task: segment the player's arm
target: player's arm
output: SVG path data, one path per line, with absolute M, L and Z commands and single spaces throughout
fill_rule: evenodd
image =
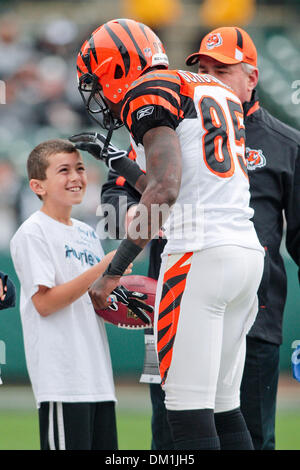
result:
M 138 205 L 141 195 L 129 184 L 125 178 L 119 175 L 114 171 L 109 171 L 107 180 L 103 185 L 101 191 L 101 203 L 103 207 L 105 211 L 105 205 L 110 205 L 114 207 L 114 216 L 110 217 L 112 211 L 107 211 L 107 218 L 108 230 L 111 229 L 111 233 L 118 238 L 124 238 L 127 228 L 129 219 L 131 220 L 134 209 Z
M 83 273 L 72 280 L 60 285 L 55 286 L 51 288 L 41 285 L 39 285 L 39 289 L 37 293 L 32 296 L 32 300 L 35 307 L 39 314 L 44 317 L 48 316 L 55 312 L 64 308 L 71 304 L 87 292 L 91 284 L 100 276 L 104 273 L 116 251 L 112 251 L 105 256 L 101 261 Z M 126 271 L 126 274 L 130 274 L 131 268 Z M 115 286 L 116 288 L 118 281 Z
M 120 150 L 114 144 L 110 143 L 107 149 L 107 153 L 103 154 L 103 149 L 107 138 L 104 135 L 96 133 L 89 133 L 85 132 L 80 134 L 74 135 L 69 137 L 69 140 L 74 144 L 77 149 L 87 151 L 95 158 L 104 162 L 110 170 L 113 170 L 127 179 L 130 185 L 136 189 L 140 193 L 142 193 L 146 186 L 146 177 L 144 173 L 137 164 L 136 162 L 128 158 L 128 152 L 124 150 Z
M 128 232 L 127 239 L 123 240 L 117 251 L 104 276 L 96 281 L 89 290 L 89 293 L 95 308 L 103 308 L 108 306 L 106 299 L 114 287 L 115 280 L 120 278 L 124 271 L 127 262 L 132 262 L 147 244 L 157 233 L 166 220 L 169 214 L 166 210 L 158 211 L 157 226 L 153 227 L 153 213 L 151 210 L 151 206 L 170 208 L 176 201 L 179 191 L 181 179 L 181 152 L 179 140 L 176 133 L 172 128 L 165 126 L 160 126 L 148 130 L 143 137 L 143 142 L 146 158 L 147 184 L 142 196 L 134 217 L 128 228 Z M 138 226 L 143 229 L 136 233 L 135 228 Z
M 153 217 L 155 211 L 150 210 L 155 207 L 160 208 L 164 207 L 170 209 L 175 202 L 178 196 L 181 180 L 181 151 L 178 137 L 175 131 L 169 127 L 163 126 L 151 129 L 144 134 L 143 143 L 145 150 L 147 170 L 147 185 L 141 197 L 140 202 L 136 210 L 136 214 L 128 228 L 128 239 L 135 243 L 139 248 L 144 248 L 151 239 L 157 234 L 169 215 L 169 211 L 158 211 L 159 218 L 157 226 L 152 225 L 157 221 Z M 147 228 L 143 237 L 135 236 L 136 219 L 140 220 L 140 225 Z

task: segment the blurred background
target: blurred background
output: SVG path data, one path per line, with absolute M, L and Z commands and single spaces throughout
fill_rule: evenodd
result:
M 202 37 L 213 28 L 226 25 L 244 27 L 252 37 L 258 50 L 260 75 L 258 88 L 261 104 L 277 117 L 296 128 L 300 128 L 300 0 L 109 0 L 66 0 L 56 1 L 38 0 L 26 1 L 0 0 L 0 241 L 0 269 L 9 274 L 19 288 L 9 253 L 9 241 L 18 227 L 31 213 L 39 208 L 40 202 L 28 188 L 26 176 L 26 160 L 33 147 L 44 140 L 56 137 L 64 138 L 82 131 L 98 130 L 85 112 L 77 87 L 76 72 L 76 57 L 81 45 L 96 27 L 112 18 L 127 17 L 142 21 L 154 29 L 165 45 L 172 68 L 186 69 L 184 58 L 189 54 L 198 50 Z M 25 362 L 21 327 L 18 306 L 2 312 L 0 318 L 0 340 L 5 347 L 5 354 L 0 357 L 1 374 L 4 384 L 0 389 L 0 449 L 15 448 L 5 441 L 3 430 L 10 427 L 22 429 L 19 421 L 12 418 L 1 427 L 1 420 L 8 410 L 15 410 L 19 417 L 27 408 L 34 409 Z M 134 396 L 129 386 L 138 384 L 144 357 L 144 338 L 142 332 L 130 332 L 108 327 L 115 376 L 121 395 L 120 403 L 128 410 L 130 398 L 146 412 L 147 432 L 145 439 L 150 439 L 150 411 L 148 387 L 140 384 Z M 300 338 L 300 314 L 299 290 L 296 267 L 287 254 L 283 242 L 282 249 L 288 276 L 288 295 L 284 323 L 284 342 L 281 348 L 281 368 L 280 399 L 295 417 L 294 402 L 298 413 L 300 385 L 291 378 L 290 356 L 292 342 Z M 96 211 L 100 201 L 100 188 L 106 177 L 106 167 L 84 154 L 88 169 L 89 185 L 84 201 L 72 214 L 97 228 L 99 221 Z M 126 148 L 129 139 L 123 128 L 114 133 L 113 141 L 116 145 Z M 148 257 L 146 251 L 135 265 L 135 274 L 147 274 Z M 105 252 L 115 247 L 116 242 L 105 239 L 104 244 Z M 300 447 L 300 439 L 293 432 L 296 442 L 278 445 Z M 24 448 L 37 445 L 36 435 L 33 444 L 23 441 Z M 20 394 L 14 395 L 11 390 L 21 390 Z M 135 418 L 135 423 L 144 420 L 140 416 Z M 124 442 L 125 449 L 131 444 Z M 296 428 L 300 421 L 299 415 Z

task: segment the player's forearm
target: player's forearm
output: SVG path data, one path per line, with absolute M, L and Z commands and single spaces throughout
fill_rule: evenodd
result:
M 143 249 L 149 241 L 157 235 L 169 216 L 171 208 L 176 200 L 177 191 L 171 191 L 171 190 L 156 183 L 154 186 L 148 186 L 143 195 L 139 204 L 135 208 L 135 213 L 128 227 L 128 234 L 126 237 Z
M 132 161 L 128 158 L 117 159 L 117 160 L 113 161 L 112 165 L 113 169 L 119 174 L 126 178 L 126 179 L 141 195 L 146 187 L 146 176 L 137 164 L 136 162 Z
M 40 289 L 38 293 L 33 296 L 32 300 L 35 306 L 40 315 L 46 317 L 70 305 L 78 299 L 88 291 L 88 289 L 95 280 L 102 275 L 110 262 L 111 258 L 106 256 L 97 264 L 72 280 L 60 285 L 55 286 L 51 288 Z
M 145 151 L 147 166 L 147 185 L 143 193 L 134 218 L 128 229 L 128 237 L 138 245 L 143 248 L 159 231 L 162 226 L 169 216 L 170 210 L 172 206 L 176 201 L 179 192 L 181 180 L 181 151 L 179 141 L 175 132 L 171 129 L 167 127 L 159 127 L 150 130 L 145 133 L 143 140 Z M 138 236 L 137 229 L 138 227 L 141 235 Z

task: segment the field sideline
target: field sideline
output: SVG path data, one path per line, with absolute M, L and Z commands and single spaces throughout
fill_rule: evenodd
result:
M 39 449 L 37 414 L 30 386 L 11 386 L 3 384 L 0 389 L 1 396 L 0 405 L 0 450 L 35 450 Z M 117 413 L 119 444 L 120 450 L 150 450 L 151 434 L 150 426 L 151 416 L 151 406 L 148 386 L 144 384 L 136 384 L 132 382 L 116 381 L 116 391 L 118 400 Z M 300 384 L 290 377 L 281 375 L 280 379 L 278 395 L 276 430 L 276 449 L 281 450 L 300 450 L 300 436 L 299 432 L 300 418 Z

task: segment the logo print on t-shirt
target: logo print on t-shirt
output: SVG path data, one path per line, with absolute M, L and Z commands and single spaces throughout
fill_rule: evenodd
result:
M 253 171 L 258 168 L 264 167 L 266 164 L 266 159 L 261 149 L 255 150 L 257 149 L 253 149 L 246 147 L 246 154 L 247 170 Z
M 65 257 L 67 258 L 71 258 L 71 257 L 79 261 L 82 265 L 86 264 L 92 266 L 93 266 L 100 261 L 100 258 L 90 251 L 89 251 L 85 249 L 82 251 L 78 251 L 74 248 L 67 245 L 65 245 Z

